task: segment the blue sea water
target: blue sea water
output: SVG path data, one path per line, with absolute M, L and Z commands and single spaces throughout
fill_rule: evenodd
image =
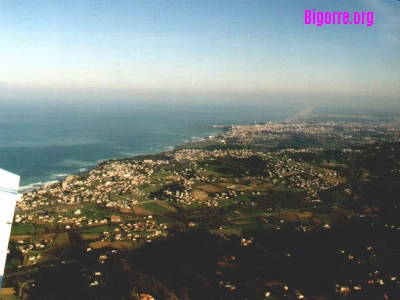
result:
M 0 167 L 21 176 L 21 187 L 30 188 L 34 183 L 54 181 L 64 178 L 69 174 L 73 174 L 87 170 L 104 160 L 111 158 L 124 158 L 139 154 L 160 152 L 188 141 L 202 138 L 219 133 L 217 129 L 210 128 L 214 125 L 250 124 L 255 122 L 280 121 L 292 118 L 306 107 L 285 105 L 278 106 L 237 104 L 233 105 L 204 104 L 140 103 L 69 103 L 31 103 L 22 105 L 17 103 L 8 103 L 0 106 Z

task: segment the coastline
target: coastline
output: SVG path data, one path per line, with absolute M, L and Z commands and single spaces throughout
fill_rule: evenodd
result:
M 144 152 L 135 153 L 131 156 L 124 157 L 120 158 L 107 158 L 99 160 L 95 165 L 85 167 L 79 169 L 79 172 L 69 174 L 65 173 L 56 174 L 51 176 L 53 178 L 58 178 L 57 180 L 53 180 L 41 181 L 34 183 L 27 184 L 19 187 L 18 192 L 21 195 L 27 192 L 33 191 L 37 189 L 44 188 L 51 185 L 55 183 L 63 182 L 67 177 L 72 176 L 82 175 L 87 173 L 96 168 L 100 165 L 111 160 L 115 161 L 128 160 L 135 160 L 135 158 L 139 158 L 146 159 L 146 157 L 150 157 L 161 155 L 166 152 L 173 151 L 178 148 L 189 144 L 202 142 L 207 141 L 208 138 L 204 137 L 205 138 L 195 137 L 191 137 L 191 140 L 184 140 L 180 145 L 164 147 L 164 151 L 153 153 L 142 153 Z M 219 136 L 222 132 L 217 133 L 219 134 L 214 134 L 214 136 Z
M 99 159 L 94 163 L 89 163 L 85 166 L 81 165 L 77 171 L 68 173 L 63 170 L 59 170 L 59 173 L 46 176 L 44 176 L 36 181 L 22 185 L 18 190 L 18 193 L 22 195 L 24 193 L 48 186 L 58 182 L 63 182 L 68 176 L 84 174 L 94 169 L 99 165 L 107 161 L 114 160 L 134 159 L 135 157 L 159 155 L 168 151 L 172 151 L 185 145 L 207 141 L 209 136 L 218 136 L 226 131 L 230 130 L 230 126 L 209 125 L 204 127 L 203 136 L 190 136 L 186 137 L 179 143 L 175 145 L 165 146 L 152 153 L 153 147 L 148 148 L 149 152 L 137 151 L 128 151 L 121 157 L 111 157 Z

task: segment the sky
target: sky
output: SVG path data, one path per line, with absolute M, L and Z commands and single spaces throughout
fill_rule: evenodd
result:
M 246 101 L 271 102 L 295 102 L 307 104 L 339 104 L 400 107 L 400 0 L 294 0 L 224 1 L 220 0 L 118 1 L 99 0 L 91 1 L 0 1 L 0 101 L 39 101 L 44 99 L 52 101 L 93 101 L 123 99 L 134 101 L 219 101 L 223 103 Z M 306 9 L 324 12 L 373 12 L 373 26 L 334 24 L 318 26 L 304 23 L 304 13 Z

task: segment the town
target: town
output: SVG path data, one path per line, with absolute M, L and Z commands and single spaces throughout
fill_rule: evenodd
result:
M 217 136 L 211 136 L 202 141 L 186 144 L 160 154 L 140 156 L 127 159 L 104 161 L 88 172 L 69 176 L 62 181 L 24 193 L 17 205 L 10 245 L 8 264 L 11 274 L 43 266 L 74 263 L 80 258 L 63 251 L 73 244 L 80 245 L 82 255 L 96 255 L 99 265 L 106 264 L 110 257 L 115 257 L 119 251 L 134 251 L 157 241 L 162 242 L 186 232 L 206 231 L 230 243 L 233 235 L 239 237 L 238 246 L 251 249 L 257 240 L 252 231 L 266 230 L 278 233 L 289 231 L 294 233 L 325 232 L 354 220 L 362 220 L 379 227 L 380 209 L 376 204 L 360 203 L 360 184 L 368 182 L 373 178 L 370 171 L 357 165 L 358 158 L 370 152 L 370 148 L 362 148 L 379 143 L 399 141 L 400 127 L 395 124 L 312 122 L 258 124 L 246 126 L 234 126 Z M 280 282 L 266 285 L 272 287 L 259 294 L 265 297 L 294 295 L 299 299 L 305 298 L 304 292 Z M 364 264 L 378 255 L 369 244 L 368 257 L 347 252 L 341 247 L 338 251 L 344 260 Z M 229 250 L 217 263 L 222 267 L 235 269 L 244 258 Z M 343 283 L 335 287 L 337 293 L 345 295 L 362 290 L 364 283 L 358 282 L 352 285 Z M 104 285 L 103 272 L 94 268 L 86 278 L 90 287 Z M 230 280 L 220 280 L 218 286 L 235 293 L 239 284 Z M 398 274 L 393 272 L 375 280 L 381 285 L 388 281 L 399 283 Z M 385 230 L 400 230 L 400 224 L 385 223 Z M 300 146 L 295 147 L 289 142 L 296 138 Z M 292 254 L 286 251 L 285 260 L 292 259 Z M 397 174 L 399 170 L 393 167 L 389 171 Z M 370 285 L 374 280 L 370 279 L 365 284 Z

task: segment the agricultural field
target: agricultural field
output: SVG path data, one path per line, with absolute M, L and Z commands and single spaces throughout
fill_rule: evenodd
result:
M 172 176 L 172 173 L 168 172 L 165 172 L 161 171 L 157 174 L 155 174 L 155 176 L 159 176 L 160 178 L 164 178 L 170 176 Z
M 286 213 L 282 214 L 276 215 L 276 217 L 281 219 L 287 222 L 291 223 L 295 223 L 299 221 L 296 213 Z
M 81 234 L 81 236 L 84 241 L 88 241 L 95 240 L 99 239 L 101 236 L 100 234 L 83 234 L 85 233 Z
M 130 241 L 115 241 L 111 242 L 105 241 L 94 241 L 96 242 L 89 243 L 89 245 L 88 246 L 93 249 L 109 248 L 118 249 L 129 249 L 134 248 L 137 244 L 136 242 Z
M 194 189 L 191 193 L 193 198 L 195 198 L 197 200 L 204 200 L 208 198 L 208 193 L 205 192 L 197 189 Z
M 208 171 L 198 171 L 197 173 L 201 176 L 205 177 L 209 177 L 213 175 L 217 177 L 220 176 L 222 176 L 222 174 L 214 171 L 210 171 L 206 170 Z
M 217 200 L 219 205 L 219 206 L 224 207 L 230 206 L 231 205 L 238 201 L 237 199 L 219 199 L 221 200 Z
M 133 205 L 132 206 L 133 210 L 138 214 L 143 215 L 150 215 L 155 214 L 160 215 L 172 212 L 177 212 L 176 208 L 170 205 L 164 201 L 156 200 L 152 201 L 151 201 L 144 203 Z
M 347 182 L 347 178 L 343 178 L 328 176 L 320 176 L 321 179 L 327 181 L 335 183 L 345 183 Z
M 265 190 L 270 189 L 274 187 L 274 184 L 272 183 L 264 182 L 262 183 L 257 186 L 257 190 Z
M 16 300 L 17 298 L 16 292 L 14 288 L 12 287 L 4 287 L 2 288 L 1 289 L 0 296 L 0 300 Z
M 209 184 L 207 185 L 200 185 L 196 186 L 197 189 L 209 193 L 219 193 L 225 191 L 225 190 L 219 187 L 214 185 Z
M 300 173 L 296 171 L 291 171 L 293 172 L 283 172 L 283 176 L 289 177 L 287 176 L 292 176 L 300 174 Z
M 80 217 L 84 216 L 88 218 L 86 219 L 102 219 L 106 217 L 107 216 L 107 212 L 98 208 L 97 207 L 95 204 L 92 203 L 88 204 L 83 206 L 85 207 L 81 208 L 80 207 L 81 213 L 79 216 Z M 77 216 L 75 215 L 74 215 L 75 217 Z
M 19 235 L 30 234 L 34 232 L 34 229 L 32 225 L 27 223 L 23 224 L 13 224 L 11 230 L 11 235 Z
M 209 231 L 213 234 L 221 234 L 230 235 L 235 234 L 233 235 L 241 236 L 242 234 L 243 233 L 239 230 L 235 228 L 224 228 L 222 229 L 212 229 Z
M 94 235 L 102 233 L 107 231 L 111 231 L 111 228 L 107 225 L 102 225 L 100 226 L 92 226 L 84 229 L 79 232 L 83 234 L 84 235 Z
M 11 241 L 26 240 L 31 240 L 33 236 L 31 235 L 11 235 L 9 239 Z
M 146 185 L 142 185 L 138 187 L 140 191 L 144 192 L 145 193 L 153 193 L 159 190 L 160 188 L 160 186 L 153 185 L 149 185 L 145 184 Z
M 62 233 L 60 234 L 59 234 L 53 239 L 52 244 L 53 245 L 65 246 L 69 244 L 69 238 L 68 233 Z
M 135 204 L 131 206 L 132 209 L 135 214 L 140 215 L 151 215 L 154 213 L 150 210 L 148 210 L 142 207 L 142 205 L 136 204 Z
M 177 212 L 177 209 L 171 205 L 169 204 L 165 201 L 157 201 L 157 203 L 168 210 L 168 211 L 173 212 Z

